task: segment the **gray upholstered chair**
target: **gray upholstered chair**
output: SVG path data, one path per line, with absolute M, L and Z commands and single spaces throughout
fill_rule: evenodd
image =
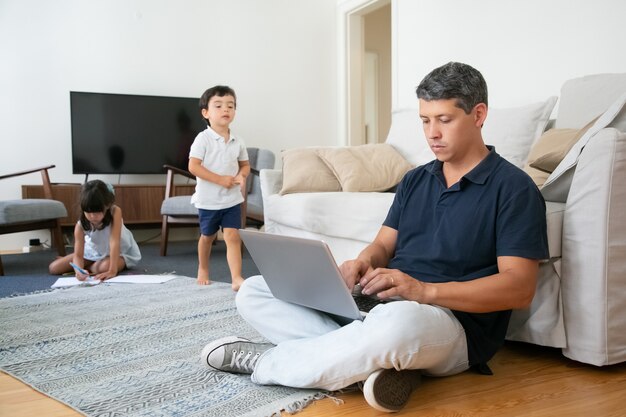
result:
M 246 214 L 247 218 L 261 224 L 264 222 L 263 205 L 260 183 L 260 178 L 259 174 L 261 169 L 274 169 L 275 163 L 275 156 L 273 152 L 267 149 L 253 148 L 247 148 L 251 168 L 251 172 L 247 180 L 247 185 Z
M 166 256 L 170 226 L 198 226 L 198 211 L 191 203 L 191 195 L 177 195 L 175 180 L 176 175 L 195 180 L 195 176 L 189 172 L 169 165 L 163 165 L 167 172 L 165 195 L 161 208 L 162 224 L 160 251 L 160 256 Z M 260 169 L 273 168 L 275 157 L 272 151 L 256 148 L 247 148 L 251 169 L 251 173 L 248 177 L 246 186 L 243 190 L 244 194 L 244 204 L 242 208 L 242 224 L 246 224 L 248 217 L 258 222 L 263 222 L 263 205 L 262 201 L 259 174 Z
M 34 199 L 0 200 L 0 234 L 5 234 L 50 228 L 52 243 L 62 257 L 66 254 L 60 224 L 60 218 L 67 217 L 68 213 L 63 203 L 52 199 L 52 190 L 48 170 L 55 167 L 54 165 L 0 176 L 0 180 L 33 173 L 40 172 L 43 183 L 44 199 Z M 0 260 L 0 275 L 5 275 L 1 259 Z
M 163 165 L 167 171 L 166 180 L 165 196 L 161 206 L 162 224 L 160 248 L 160 256 L 166 256 L 170 225 L 181 226 L 198 226 L 198 211 L 195 206 L 191 204 L 191 195 L 178 195 L 175 182 L 176 174 L 195 181 L 195 176 L 189 172 L 169 165 Z

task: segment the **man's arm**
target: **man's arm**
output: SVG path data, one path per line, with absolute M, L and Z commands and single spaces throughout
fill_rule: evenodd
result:
M 535 293 L 539 261 L 525 258 L 509 256 L 502 256 L 497 259 L 499 272 L 493 275 L 469 281 L 461 282 L 431 283 L 422 282 L 398 270 L 379 268 L 373 270 L 365 274 L 360 281 L 364 294 L 377 294 L 382 298 L 397 296 L 422 303 L 437 305 L 454 310 L 476 313 L 491 312 L 512 309 L 525 308 L 529 306 Z

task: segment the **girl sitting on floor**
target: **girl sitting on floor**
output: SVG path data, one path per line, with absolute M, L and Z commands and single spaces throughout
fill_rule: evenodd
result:
M 50 274 L 59 275 L 73 271 L 72 263 L 84 271 L 76 270 L 76 278 L 82 281 L 93 275 L 94 279 L 105 280 L 117 276 L 120 271 L 135 266 L 141 258 L 140 250 L 132 234 L 123 223 L 121 208 L 114 204 L 115 198 L 112 186 L 99 180 L 92 180 L 84 184 L 81 189 L 80 196 L 81 216 L 74 229 L 74 253 L 57 259 L 50 264 L 49 269 Z

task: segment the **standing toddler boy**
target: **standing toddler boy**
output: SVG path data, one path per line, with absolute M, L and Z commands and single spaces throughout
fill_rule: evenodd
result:
M 236 96 L 234 90 L 227 86 L 218 85 L 206 90 L 200 98 L 199 105 L 202 116 L 207 120 L 208 128 L 197 135 L 190 149 L 188 169 L 197 179 L 196 189 L 191 201 L 198 209 L 201 235 L 198 244 L 198 253 L 199 263 L 197 279 L 198 284 L 205 285 L 210 284 L 209 271 L 209 261 L 212 244 L 220 227 L 222 228 L 227 249 L 227 260 L 230 270 L 233 290 L 237 291 L 243 282 L 242 269 L 241 241 L 237 230 L 241 227 L 241 205 L 244 201 L 242 190 L 250 171 L 246 147 L 243 141 L 232 134 L 229 127 L 234 118 L 236 110 Z

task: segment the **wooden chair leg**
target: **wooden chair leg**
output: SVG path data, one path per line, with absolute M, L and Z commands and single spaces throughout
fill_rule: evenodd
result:
M 57 220 L 55 227 L 51 229 L 51 238 L 58 252 L 59 256 L 66 256 L 65 246 L 63 240 L 62 230 L 59 222 Z
M 0 257 L 0 276 L 4 276 L 3 263 L 2 265 L 1 255 Z
M 167 250 L 168 239 L 169 229 L 169 225 L 167 219 L 168 215 L 164 215 L 162 221 L 161 239 L 160 248 L 160 256 L 166 256 Z

